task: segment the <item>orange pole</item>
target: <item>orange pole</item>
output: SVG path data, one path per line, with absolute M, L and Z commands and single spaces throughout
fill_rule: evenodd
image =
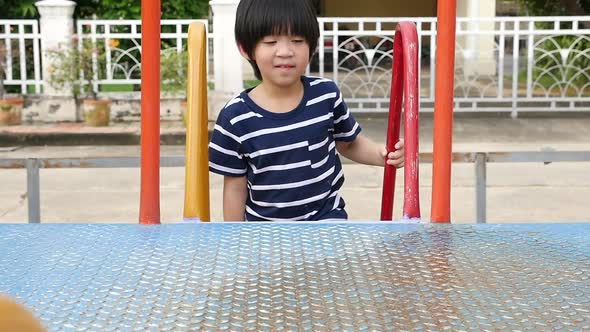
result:
M 435 103 L 434 120 L 433 175 L 431 221 L 450 223 L 450 203 L 452 147 L 453 101 L 454 79 L 455 47 L 456 13 L 456 0 L 438 0 L 437 34 Z
M 141 177 L 140 210 L 139 223 L 144 224 L 160 224 L 159 174 L 160 152 L 160 85 L 160 0 L 141 0 L 142 12 L 142 46 L 141 69 Z

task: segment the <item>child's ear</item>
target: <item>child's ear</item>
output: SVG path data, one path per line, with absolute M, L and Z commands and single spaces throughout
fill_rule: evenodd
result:
M 251 61 L 250 57 L 244 49 L 241 44 L 237 44 L 240 54 L 246 59 L 250 61 Z

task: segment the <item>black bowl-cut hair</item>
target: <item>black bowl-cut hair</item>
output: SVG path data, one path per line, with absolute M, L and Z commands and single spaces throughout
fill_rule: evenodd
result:
M 255 47 L 260 40 L 269 35 L 292 35 L 304 37 L 309 46 L 309 58 L 311 59 L 317 47 L 319 35 L 319 27 L 315 10 L 310 0 L 241 0 L 237 9 L 235 27 L 235 40 L 252 60 Z M 258 79 L 262 80 L 260 71 L 255 61 L 249 60 Z

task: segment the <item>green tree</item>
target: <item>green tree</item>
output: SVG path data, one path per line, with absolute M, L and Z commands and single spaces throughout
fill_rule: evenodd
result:
M 141 16 L 141 5 L 140 1 L 134 0 L 78 0 L 75 15 L 78 18 L 92 18 L 94 14 L 99 19 L 139 19 Z M 161 0 L 161 6 L 162 18 L 167 19 L 200 18 L 208 17 L 208 0 L 194 0 L 190 1 L 180 0 Z
M 579 16 L 584 16 L 590 14 L 590 0 L 517 0 L 520 4 L 526 8 L 531 15 L 540 16 L 552 16 L 556 15 Z M 579 24 L 586 29 L 590 29 L 590 22 L 583 21 Z
M 524 5 L 532 15 L 563 15 L 580 16 L 587 15 L 590 10 L 590 0 L 518 0 L 518 2 Z
M 77 18 L 87 19 L 92 18 L 94 14 L 99 19 L 138 19 L 141 15 L 141 6 L 140 1 L 120 0 L 119 1 L 113 0 L 77 0 L 76 3 L 77 3 L 74 15 Z
M 141 16 L 141 1 L 137 0 L 76 0 L 76 9 L 74 15 L 77 18 L 92 18 L 94 14 L 98 19 L 139 19 Z M 209 8 L 209 0 L 161 0 L 162 18 L 167 19 L 198 19 L 207 17 Z M 37 9 L 34 4 L 37 0 L 0 0 L 0 19 L 15 19 L 38 18 Z
M 161 55 L 160 69 L 161 81 L 161 91 L 172 95 L 186 92 L 188 60 L 188 51 L 184 48 L 180 53 L 174 48 L 169 48 L 162 50 Z
M 570 87 L 583 88 L 588 82 L 588 77 L 590 62 L 588 57 L 583 55 L 590 46 L 590 42 L 585 36 L 567 35 L 541 37 L 539 44 L 535 46 L 534 55 L 535 60 L 533 74 L 534 81 L 551 92 L 557 91 L 572 96 L 578 95 L 579 91 Z M 550 16 L 556 15 L 579 16 L 587 15 L 590 10 L 590 0 L 516 0 L 522 5 L 533 15 Z M 541 30 L 553 27 L 553 22 L 537 22 L 535 26 Z M 579 22 L 585 29 L 590 28 L 590 24 L 586 22 Z
M 72 43 L 74 46 L 65 50 L 59 48 L 48 50 L 47 52 L 52 61 L 52 66 L 47 70 L 51 73 L 47 81 L 51 86 L 58 89 L 62 89 L 66 87 L 71 88 L 73 94 L 76 99 L 81 96 L 85 98 L 97 99 L 97 91 L 94 90 L 95 77 L 103 76 L 101 72 L 105 69 L 105 63 L 104 46 L 95 47 L 90 39 L 85 39 L 81 41 L 81 45 L 78 47 L 78 38 L 73 38 Z M 96 58 L 98 65 L 95 70 L 93 64 L 93 58 Z
M 0 0 L 0 7 L 3 10 L 0 10 L 0 19 L 24 19 L 33 18 L 37 17 L 37 12 L 36 8 L 34 4 L 36 0 Z

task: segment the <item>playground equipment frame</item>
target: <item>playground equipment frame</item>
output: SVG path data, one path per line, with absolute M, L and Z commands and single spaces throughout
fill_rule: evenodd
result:
M 405 157 L 406 161 L 405 180 L 404 218 L 420 218 L 418 187 L 418 108 L 419 101 L 418 82 L 418 44 L 416 26 L 409 22 L 402 22 L 396 28 L 394 48 L 394 59 L 392 73 L 389 130 L 386 138 L 388 151 L 393 151 L 399 134 L 401 107 L 403 101 L 405 108 L 405 130 Z M 438 12 L 437 57 L 436 74 L 439 78 L 436 83 L 434 138 L 433 179 L 431 221 L 450 223 L 450 194 L 452 139 L 454 70 L 456 15 L 456 0 L 446 0 L 438 3 Z M 209 200 L 204 191 L 208 191 L 208 165 L 206 131 L 201 129 L 206 126 L 207 117 L 202 115 L 207 113 L 206 52 L 207 39 L 202 24 L 194 23 L 189 28 L 189 82 L 187 90 L 188 101 L 187 114 L 188 119 L 186 149 L 187 162 L 185 184 L 184 219 L 195 219 L 201 221 L 209 221 Z M 159 177 L 150 177 L 144 176 L 160 166 L 155 162 L 146 162 L 155 156 L 151 155 L 145 157 L 146 163 L 142 162 L 142 173 L 140 215 L 140 223 L 145 224 L 159 223 L 159 192 L 150 196 L 149 191 L 144 188 L 155 188 L 154 178 L 159 181 Z M 381 214 L 381 220 L 392 220 L 393 192 L 395 185 L 395 169 L 385 166 Z M 150 151 L 150 146 L 160 132 L 154 132 L 151 117 L 142 117 L 142 154 Z M 160 10 L 158 1 L 156 8 L 154 4 L 142 6 L 142 24 L 150 24 L 150 30 L 156 22 L 150 19 Z M 151 75 L 147 75 L 141 82 L 152 91 L 156 82 Z M 141 37 L 159 39 L 159 35 L 143 34 L 143 29 Z M 142 56 L 151 57 L 158 52 L 152 52 L 143 52 Z M 146 111 L 152 111 L 150 107 L 145 107 L 142 98 L 142 114 Z M 158 210 L 158 219 L 153 215 L 155 205 Z M 144 212 L 147 201 L 152 204 Z M 144 127 L 152 130 L 143 132 Z

